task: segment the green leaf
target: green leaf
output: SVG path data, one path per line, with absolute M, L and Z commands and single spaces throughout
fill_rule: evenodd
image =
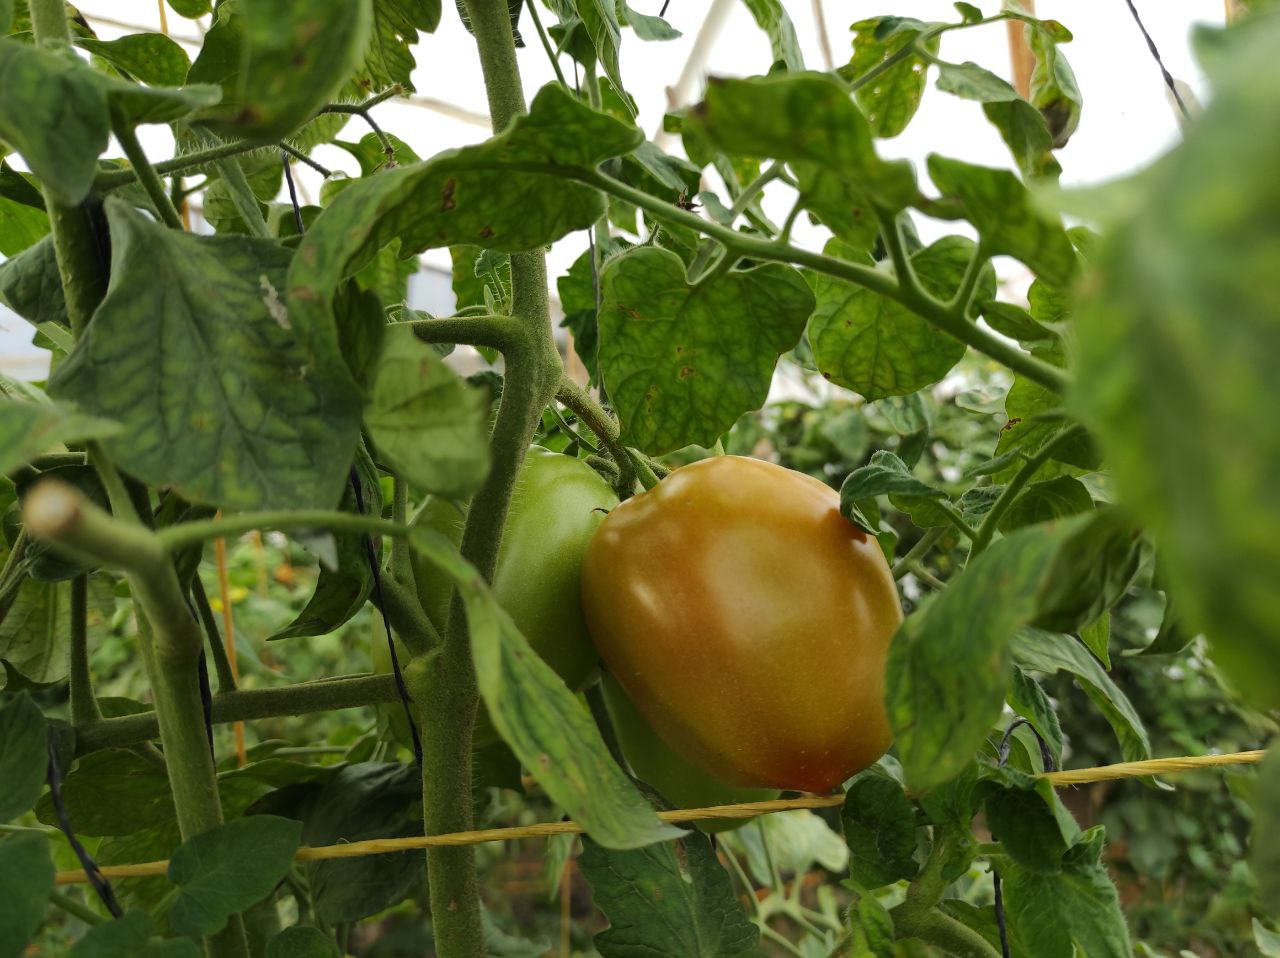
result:
M 414 90 L 411 79 L 416 63 L 410 49 L 419 42 L 419 33 L 434 33 L 440 23 L 442 12 L 440 0 L 375 0 L 373 7 L 373 25 L 363 65 L 357 73 L 360 84 L 370 92 L 375 92 L 397 83 L 408 93 Z
M 1082 522 L 1067 536 L 1054 556 L 1051 576 L 1042 591 L 1033 624 L 1043 629 L 1067 632 L 1074 631 L 1094 621 L 1123 597 L 1141 567 L 1145 545 L 1140 533 L 1116 509 L 1100 509 L 1082 517 Z
M 1016 632 L 1033 620 L 1039 608 L 1041 594 L 1051 582 L 1055 555 L 1087 519 L 1079 517 L 1051 524 L 1028 527 L 998 541 L 953 579 L 944 593 L 907 618 L 891 646 L 888 665 L 886 700 L 907 782 L 915 790 L 941 784 L 964 771 L 1002 711 L 1009 674 L 1009 645 Z
M 1008 770 L 991 770 L 989 779 L 984 784 L 985 796 L 984 805 L 988 826 L 994 838 L 1001 842 L 1003 849 L 1018 866 L 1033 873 L 1052 874 L 1061 871 L 1064 855 L 1080 835 L 1080 829 L 1058 797 L 1051 783 L 1047 779 L 1034 778 Z
M 915 812 L 900 783 L 874 769 L 856 775 L 847 792 L 841 815 L 846 839 L 850 852 L 850 871 L 852 879 L 865 889 L 872 890 L 895 882 L 914 878 L 920 868 L 914 857 L 917 845 Z
M 753 952 L 760 937 L 757 929 L 748 919 L 708 838 L 697 832 L 689 832 L 682 838 L 683 856 L 671 841 L 634 850 L 611 850 L 586 837 L 578 862 L 591 888 L 594 901 L 609 920 L 610 928 L 594 937 L 594 946 L 604 958 L 727 958 Z
M 983 103 L 983 113 L 998 130 L 1014 158 L 1023 177 L 1029 180 L 1040 179 L 1056 180 L 1062 169 L 1053 153 L 1053 138 L 1043 114 L 1023 99 L 1009 100 Z
M 223 109 L 210 118 L 212 126 L 220 132 L 262 143 L 275 142 L 303 125 L 336 94 L 358 66 L 371 31 L 372 0 L 314 0 L 301 4 L 288 0 L 252 0 L 237 7 L 241 27 L 241 61 L 234 93 L 230 90 Z
M 264 958 L 341 958 L 341 953 L 333 938 L 317 928 L 309 926 L 293 926 L 278 933 L 268 941 Z
M 804 70 L 803 58 L 795 28 L 781 0 L 743 0 L 758 25 L 769 37 L 773 62 L 784 64 L 787 70 L 794 72 Z
M 344 766 L 314 796 L 303 809 L 303 843 L 312 846 L 421 834 L 421 777 L 413 765 L 366 762 Z M 416 850 L 385 855 L 311 862 L 306 869 L 317 917 L 328 924 L 357 921 L 392 907 L 423 881 L 424 855 Z
M 1039 683 L 1021 669 L 1015 666 L 1006 696 L 1006 700 L 1013 711 L 1027 720 L 1044 741 L 1056 764 L 1061 765 L 1063 745 L 1063 734 L 1054 705 Z
M 1207 634 L 1214 658 L 1243 692 L 1265 707 L 1280 706 L 1280 675 L 1274 667 L 1280 649 L 1280 467 L 1280 435 L 1273 412 L 1275 385 L 1280 379 L 1280 329 L 1275 277 L 1276 250 L 1280 250 L 1280 185 L 1274 176 L 1280 150 L 1272 131 L 1280 104 L 1280 19 L 1255 19 L 1214 63 L 1212 101 L 1183 142 L 1152 171 L 1135 217 L 1108 236 L 1098 257 L 1097 293 L 1076 317 L 1079 346 L 1078 380 L 1070 404 L 1099 435 L 1121 500 L 1160 544 L 1189 632 Z
M 62 448 L 64 443 L 105 438 L 119 433 L 121 427 L 117 423 L 67 410 L 52 403 L 36 403 L 0 398 L 0 472 L 7 473 L 44 453 Z
M 1024 629 L 1012 638 L 1011 649 L 1014 660 L 1023 669 L 1048 673 L 1064 670 L 1075 676 L 1086 694 L 1100 710 L 1115 732 L 1125 761 L 1139 761 L 1151 758 L 1150 742 L 1141 718 L 1125 694 L 1115 684 L 1085 647 L 1072 636 L 1035 629 Z
M 194 19 L 209 13 L 212 9 L 212 0 L 166 0 L 171 9 L 183 17 Z
M 1009 532 L 1023 526 L 1088 512 L 1095 507 L 1087 487 L 1077 479 L 1067 476 L 1061 476 L 1054 479 L 1029 484 L 999 522 L 998 527 L 1002 532 Z
M 1105 669 L 1110 670 L 1111 666 L 1109 648 L 1111 613 L 1107 611 L 1091 622 L 1083 626 L 1077 631 L 1081 641 L 1101 662 Z
M 1065 146 L 1078 125 L 1082 107 L 1082 98 L 1073 71 L 1057 47 L 1057 43 L 1071 40 L 1070 34 L 1063 35 L 1046 26 L 1052 21 L 1038 21 L 1035 29 L 1029 30 L 1029 44 L 1037 60 L 1031 79 L 1030 103 L 1045 118 L 1055 149 Z
M 46 769 L 48 762 L 47 728 L 42 712 L 25 692 L 0 705 L 0 780 L 6 784 L 0 795 L 0 822 L 8 822 L 30 809 L 39 797 L 44 786 Z
M 873 203 L 892 213 L 914 202 L 918 192 L 912 167 L 904 161 L 885 161 L 876 156 L 870 126 L 841 83 L 830 76 L 806 73 L 739 80 L 711 78 L 704 102 L 693 109 L 687 125 L 725 152 L 744 156 L 781 159 L 792 163 L 807 207 L 846 239 L 866 238 L 869 225 L 874 236 Z
M 986 323 L 999 333 L 1024 343 L 1052 342 L 1057 339 L 1057 333 L 1038 322 L 1028 311 L 1012 304 L 990 299 L 979 299 L 977 309 Z
M 281 297 L 290 253 L 273 242 L 239 237 L 201 237 L 165 229 L 113 198 L 105 204 L 112 235 L 111 282 L 88 330 L 50 380 L 50 393 L 122 422 L 123 432 L 104 441 L 108 452 L 120 466 L 147 483 L 174 488 L 189 501 L 227 508 L 332 508 L 339 499 L 359 427 L 357 389 L 335 344 L 306 326 L 314 314 L 286 310 Z
M 859 83 L 859 79 L 892 57 L 900 55 L 906 48 L 915 46 L 924 33 L 938 25 L 908 18 L 875 17 L 854 23 L 853 56 L 848 65 L 839 69 L 840 75 L 855 86 L 855 98 L 866 115 L 874 134 L 879 137 L 895 137 L 905 129 L 916 112 L 926 85 L 929 62 L 917 54 L 907 55 L 870 81 Z M 935 35 L 922 45 L 930 55 L 938 52 L 940 37 Z M 880 34 L 881 25 L 891 20 L 896 22 L 896 28 L 885 37 Z
M 583 28 L 589 36 L 597 59 L 604 69 L 605 74 L 617 88 L 623 88 L 619 63 L 620 29 L 614 0 L 570 0 Z
M 599 359 L 603 380 L 621 420 L 622 441 L 652 454 L 662 454 L 689 444 L 712 445 L 744 413 L 764 404 L 779 355 L 795 345 L 813 308 L 813 295 L 798 270 L 777 263 L 733 272 L 690 286 L 680 257 L 653 245 L 625 252 L 611 260 L 602 274 Z
M 1280 954 L 1280 935 L 1267 929 L 1258 918 L 1254 917 L 1252 921 L 1254 940 L 1263 958 L 1278 958 Z
M 166 770 L 132 752 L 118 749 L 107 749 L 82 756 L 74 769 L 65 775 L 62 792 L 65 808 L 79 835 L 86 836 L 127 835 L 175 819 L 175 813 Z M 50 797 L 46 793 L 36 805 L 36 815 L 42 823 L 56 826 L 58 822 Z
M 648 15 L 639 13 L 632 8 L 626 0 L 618 0 L 618 11 L 625 20 L 625 24 L 632 28 L 638 39 L 645 41 L 664 41 L 676 39 L 683 35 L 680 31 L 676 29 L 660 16 Z
M 580 824 L 599 844 L 612 848 L 634 848 L 678 836 L 679 830 L 660 821 L 610 756 L 592 720 L 552 669 L 534 652 L 503 609 L 495 603 L 482 577 L 461 557 L 446 537 L 418 528 L 410 539 L 414 549 L 453 581 L 466 609 L 478 686 L 494 726 L 555 803 Z
M 938 89 L 962 98 L 982 102 L 998 102 L 1019 99 L 1019 94 L 1008 82 L 977 64 L 970 61 L 960 63 L 939 63 Z
M 54 891 L 54 864 L 50 855 L 48 839 L 43 834 L 21 833 L 4 836 L 0 841 L 0 958 L 20 958 L 25 952 L 25 947 L 41 924 L 48 906 L 48 896 Z
M 1077 954 L 1097 958 L 1129 958 L 1132 954 L 1128 932 L 1115 888 L 1100 859 L 1103 843 L 1103 829 L 1099 827 L 1088 831 L 1064 856 L 1060 874 L 1041 874 L 1013 864 L 1002 869 L 1007 918 L 1030 952 L 1038 958 L 1072 958 Z
M 893 920 L 887 908 L 871 895 L 861 895 L 850 915 L 850 929 L 853 947 L 848 958 L 895 958 L 896 952 L 894 941 L 895 937 Z
M 190 66 L 190 60 L 182 46 L 163 33 L 137 33 L 123 36 L 115 40 L 105 41 L 88 38 L 77 38 L 75 44 L 139 81 L 148 85 L 177 87 L 184 85 Z
M 962 202 L 968 218 L 978 230 L 985 249 L 989 254 L 1007 254 L 1020 260 L 1046 281 L 1059 286 L 1069 286 L 1077 271 L 1077 254 L 1060 222 L 1044 214 L 1034 203 L 1029 192 L 1012 172 L 975 165 L 931 154 L 927 160 L 930 177 L 941 192 Z
M 763 816 L 754 822 L 756 827 L 739 829 L 717 836 L 717 841 L 729 843 L 730 851 L 745 855 L 748 870 L 764 884 L 770 882 L 773 869 L 800 874 L 807 873 L 817 866 L 834 873 L 843 872 L 849 865 L 849 848 L 839 834 L 821 817 L 810 810 L 797 809 Z
M 156 930 L 150 917 L 143 910 L 130 910 L 121 918 L 91 927 L 70 949 L 70 958 L 198 958 L 203 953 L 195 942 L 185 939 L 160 940 L 154 937 Z
M 10 259 L 0 267 L 0 275 L 4 274 L 13 257 L 38 244 L 40 240 L 48 234 L 50 227 L 40 194 L 27 180 L 25 176 L 0 163 L 0 254 Z M 34 192 L 34 202 L 27 202 L 29 192 Z M 6 295 L 0 285 L 0 300 Z
M 375 371 L 364 420 L 380 456 L 409 481 L 426 490 L 452 498 L 475 491 L 489 472 L 489 455 L 487 436 L 489 404 L 486 393 L 470 386 L 441 361 L 435 349 L 417 339 L 407 327 L 390 327 L 383 352 Z
M 32 684 L 46 685 L 66 678 L 69 666 L 70 604 L 69 586 L 63 583 L 44 582 L 29 578 L 22 583 L 12 606 L 0 627 L 0 659 L 9 667 L 10 679 L 15 671 Z M 90 580 L 88 622 L 92 635 L 98 635 L 114 610 L 114 601 L 105 580 L 93 576 Z
M 288 282 L 290 316 L 296 327 L 331 329 L 333 302 L 339 283 L 365 266 L 385 246 L 399 237 L 401 257 L 428 249 L 468 243 L 512 253 L 540 247 L 574 230 L 589 228 L 604 210 L 600 193 L 549 172 L 532 172 L 529 167 L 593 167 L 606 157 L 629 152 L 643 139 L 638 130 L 592 110 L 554 84 L 539 92 L 528 115 L 518 117 L 505 133 L 476 146 L 445 152 L 426 162 L 395 168 L 356 182 L 342 191 L 305 234 L 291 265 Z M 518 193 L 522 202 L 513 206 L 506 199 Z
M 170 857 L 167 878 L 180 889 L 168 913 L 169 924 L 177 933 L 193 937 L 211 935 L 225 927 L 228 918 L 266 897 L 289 871 L 299 844 L 302 823 L 268 815 L 256 815 L 228 822 L 185 841 Z
M 323 563 L 313 593 L 303 609 L 290 624 L 270 635 L 268 641 L 328 634 L 334 632 L 362 609 L 373 589 L 373 576 L 364 535 L 335 535 L 336 568 Z M 365 515 L 382 516 L 382 497 L 378 471 L 362 441 L 357 450 L 355 465 L 361 486 Z M 348 481 L 339 507 L 342 511 L 359 514 L 355 493 Z M 375 555 L 381 551 L 381 537 L 374 537 Z
M 842 510 L 850 503 L 885 494 L 898 494 L 929 498 L 946 498 L 945 492 L 914 477 L 899 457 L 886 450 L 877 450 L 872 456 L 868 464 L 851 472 L 842 484 L 840 492 Z
M 965 344 L 941 333 L 910 309 L 867 288 L 824 274 L 813 276 L 816 307 L 808 328 L 808 336 L 819 371 L 828 380 L 859 393 L 869 400 L 912 393 L 943 378 L 965 354 Z M 951 235 L 911 256 L 912 267 L 925 290 L 945 301 L 958 291 L 975 246 L 966 238 Z M 995 271 L 989 265 L 984 268 L 978 286 L 978 297 L 995 296 Z
M 97 158 L 107 146 L 110 125 L 106 99 L 98 82 L 99 76 L 71 52 L 61 53 L 0 37 L 0 85 L 5 91 L 0 100 L 0 139 L 21 155 L 34 174 L 48 187 L 60 204 L 77 205 L 89 192 L 96 170 Z

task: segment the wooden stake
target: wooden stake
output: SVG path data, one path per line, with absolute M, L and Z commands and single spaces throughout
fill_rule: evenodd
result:
M 1031 80 L 1035 65 L 1035 59 L 1028 42 L 1026 24 L 1021 21 L 1013 19 L 1006 21 L 1013 80 L 1013 85 L 1018 93 L 1025 99 L 1030 98 Z M 1027 13 L 1035 15 L 1035 0 L 1022 0 L 1021 5 Z

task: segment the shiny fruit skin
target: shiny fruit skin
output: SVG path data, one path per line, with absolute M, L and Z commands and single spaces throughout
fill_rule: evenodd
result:
M 499 550 L 492 587 L 493 594 L 534 649 L 575 692 L 586 686 L 596 676 L 598 656 L 590 639 L 581 607 L 580 568 L 586 546 L 607 512 L 619 502 L 613 490 L 601 476 L 580 460 L 536 446 L 529 449 L 517 476 Z M 431 566 L 414 560 L 414 570 L 420 600 L 431 622 L 440 630 L 447 620 L 451 583 Z M 460 542 L 465 517 L 450 503 L 437 500 L 429 504 L 419 522 Z
M 738 785 L 826 792 L 876 761 L 892 742 L 883 699 L 885 665 L 890 642 L 903 617 L 895 583 L 877 542 L 840 515 L 838 494 L 818 480 L 773 464 L 743 457 L 721 456 L 680 467 L 653 488 L 616 508 L 590 541 L 583 565 L 583 596 L 588 625 L 604 663 L 660 736 L 687 760 L 724 781 Z
M 653 788 L 676 808 L 696 808 L 777 799 L 780 793 L 778 789 L 756 789 L 726 784 L 712 777 L 680 756 L 658 736 L 616 680 L 607 672 L 601 672 L 601 689 L 621 751 L 636 776 Z M 713 819 L 694 823 L 701 831 L 714 832 L 729 830 L 745 824 L 747 819 Z

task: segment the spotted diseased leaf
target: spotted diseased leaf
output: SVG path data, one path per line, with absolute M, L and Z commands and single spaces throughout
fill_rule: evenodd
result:
M 423 489 L 453 498 L 473 492 L 486 477 L 489 468 L 488 425 L 489 399 L 484 391 L 470 386 L 441 361 L 435 349 L 417 339 L 408 327 L 391 327 L 381 357 L 375 369 L 364 418 L 379 455 L 403 477 Z
M 442 0 L 377 0 L 373 4 L 373 22 L 363 64 L 356 75 L 360 88 L 370 95 L 397 83 L 407 92 L 413 92 L 412 75 L 416 62 L 410 49 L 418 43 L 420 33 L 434 33 L 438 27 L 442 16 Z
M 340 90 L 357 67 L 366 50 L 374 9 L 384 5 L 366 0 L 310 0 L 305 4 L 288 0 L 256 0 L 238 5 L 236 11 L 240 24 L 240 55 L 234 91 L 230 90 L 222 108 L 207 118 L 210 125 L 221 133 L 263 143 L 275 142 L 301 127 Z
M 583 826 L 587 834 L 602 846 L 617 849 L 633 849 L 678 837 L 684 833 L 660 820 L 611 757 L 593 721 L 549 665 L 535 653 L 504 610 L 496 603 L 480 574 L 461 557 L 447 537 L 419 528 L 411 538 L 411 546 L 429 563 L 453 581 L 465 606 L 479 691 L 495 728 L 556 804 Z
M 916 112 L 927 82 L 928 61 L 919 54 L 907 55 L 869 80 L 861 80 L 889 59 L 918 44 L 929 54 L 937 54 L 940 37 L 935 35 L 925 39 L 925 34 L 938 25 L 903 17 L 878 17 L 854 23 L 853 58 L 838 72 L 855 86 L 855 97 L 877 137 L 895 137 L 905 129 Z M 894 29 L 885 36 L 880 31 L 887 21 L 892 21 Z
M 19 153 L 37 178 L 46 185 L 61 204 L 75 205 L 82 201 L 89 191 L 96 171 L 97 158 L 107 147 L 110 125 L 107 102 L 97 73 L 70 51 L 60 52 L 0 36 L 0 87 L 5 92 L 0 98 L 0 140 Z
M 1056 286 L 1070 286 L 1078 270 L 1077 254 L 1060 222 L 1040 211 L 1033 202 L 1027 189 L 1011 171 L 979 166 L 933 154 L 927 159 L 930 176 L 941 192 L 962 202 L 967 217 L 977 229 L 987 253 L 1010 255 L 1020 260 L 1046 281 Z
M 828 380 L 859 393 L 869 400 L 910 394 L 943 378 L 965 354 L 965 344 L 941 333 L 908 307 L 868 289 L 823 273 L 813 277 L 816 306 L 808 327 L 808 336 L 819 371 Z M 974 251 L 974 244 L 964 237 L 945 237 L 911 257 L 912 268 L 924 288 L 944 301 L 952 297 L 959 288 Z M 987 265 L 979 279 L 978 296 L 986 299 L 995 295 L 995 271 Z M 849 248 L 842 246 L 837 251 L 847 257 Z
M 796 175 L 803 204 L 840 237 L 863 249 L 869 249 L 877 228 L 872 205 L 893 213 L 911 204 L 918 196 L 914 173 L 908 162 L 880 160 L 875 151 L 870 125 L 841 82 L 831 77 L 804 72 L 741 80 L 712 78 L 704 102 L 693 109 L 685 125 L 712 145 L 732 155 L 786 160 Z
M 206 237 L 169 230 L 143 217 L 123 201 L 110 197 L 105 205 L 113 242 L 110 287 L 88 330 L 50 380 L 50 394 L 122 423 L 122 431 L 103 441 L 113 460 L 140 480 L 173 489 L 189 501 L 227 508 L 331 508 L 338 502 L 359 431 L 359 395 L 331 331 L 306 329 L 313 316 L 288 310 L 282 299 L 290 252 L 274 242 L 236 236 Z
M 382 248 L 398 238 L 402 258 L 426 249 L 468 244 L 511 253 L 541 247 L 572 231 L 590 227 L 605 208 L 599 192 L 564 179 L 552 167 L 591 168 L 607 157 L 628 153 L 644 138 L 638 129 L 592 110 L 555 84 L 540 90 L 527 115 L 517 118 L 506 132 L 481 144 L 441 154 L 424 162 L 398 167 L 358 181 L 343 190 L 306 233 L 291 264 L 287 286 L 290 317 L 300 329 L 332 331 L 334 302 L 340 282 L 369 263 Z M 512 195 L 521 196 L 518 205 L 508 201 Z
M 774 263 L 742 271 L 731 271 L 708 282 L 689 285 L 682 260 L 673 253 L 651 245 L 628 251 L 610 261 L 603 274 L 598 356 L 604 383 L 619 413 L 623 441 L 653 454 L 662 454 L 692 443 L 710 446 L 744 413 L 764 404 L 778 357 L 796 344 L 813 306 L 813 295 L 799 271 Z
M 578 862 L 591 888 L 594 901 L 609 920 L 610 928 L 596 935 L 593 944 L 604 958 L 728 958 L 753 952 L 760 936 L 741 905 L 708 837 L 697 832 L 685 833 L 679 851 L 674 843 L 667 842 L 633 850 L 611 850 L 587 838 Z

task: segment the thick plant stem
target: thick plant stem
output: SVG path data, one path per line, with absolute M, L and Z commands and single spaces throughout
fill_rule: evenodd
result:
M 462 554 L 487 580 L 492 578 L 515 477 L 544 409 L 554 396 L 562 372 L 550 324 L 545 258 L 539 251 L 511 255 L 513 313 L 521 322 L 505 353 L 506 378 L 491 441 L 492 471 L 471 503 L 461 545 Z M 416 717 L 424 732 L 423 781 L 424 824 L 427 835 L 467 829 L 472 825 L 471 741 L 478 696 L 465 613 L 456 595 L 442 644 L 429 654 L 415 658 L 408 670 Z M 485 951 L 473 848 L 439 848 L 428 849 L 429 892 L 436 949 L 440 958 L 483 958 Z M 502 0 L 467 0 L 466 7 L 479 50 L 494 132 L 501 132 L 525 107 L 507 4 Z
M 202 634 L 187 605 L 164 544 L 140 523 L 116 520 L 84 498 L 77 489 L 55 480 L 45 480 L 32 489 L 23 510 L 24 525 L 33 536 L 69 548 L 73 554 L 86 555 L 124 570 L 139 611 L 139 644 L 154 697 L 159 728 L 180 831 L 184 840 L 210 830 L 223 822 L 215 772 L 204 727 L 198 672 Z M 242 920 L 235 914 L 221 933 L 206 939 L 208 958 L 248 958 L 248 946 Z M 119 515 L 130 508 L 119 489 L 111 498 Z M 109 467 L 104 470 L 104 480 L 117 477 Z M 118 483 L 106 482 L 109 490 Z
M 895 935 L 899 938 L 914 938 L 941 949 L 945 954 L 961 958 L 999 958 L 999 952 L 980 934 L 935 908 L 916 910 L 907 908 L 908 902 L 889 910 L 894 922 Z
M 126 119 L 120 118 L 114 125 L 115 134 L 157 212 L 166 225 L 173 229 L 182 230 L 183 224 L 158 175 L 148 159 L 137 137 L 135 129 Z

